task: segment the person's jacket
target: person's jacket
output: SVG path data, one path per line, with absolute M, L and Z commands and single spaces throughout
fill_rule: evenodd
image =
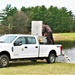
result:
M 43 29 L 42 32 L 52 32 L 51 28 L 47 25 L 43 25 Z

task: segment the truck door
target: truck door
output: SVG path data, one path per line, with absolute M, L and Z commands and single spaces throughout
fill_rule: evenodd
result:
M 16 58 L 23 58 L 25 55 L 24 51 L 25 47 L 26 41 L 25 37 L 18 37 L 14 43 L 13 52 L 13 57 Z
M 38 57 L 38 52 L 39 48 L 37 42 L 36 44 L 36 40 L 35 37 L 34 37 L 28 36 L 30 37 L 26 37 L 27 41 L 27 45 L 26 43 L 24 50 L 26 58 L 27 57 Z
M 15 42 L 19 43 L 16 45 L 14 45 L 13 50 L 13 54 L 14 58 L 25 58 L 38 57 L 38 50 L 39 48 L 37 43 L 36 45 L 36 41 L 35 37 L 30 37 L 32 36 L 28 37 L 19 37 Z

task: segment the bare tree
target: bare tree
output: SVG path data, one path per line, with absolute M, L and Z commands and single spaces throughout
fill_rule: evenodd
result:
M 18 11 L 18 12 L 14 14 L 13 19 L 13 27 L 12 25 L 13 29 L 12 27 L 12 33 L 26 33 L 27 32 L 28 22 L 29 21 L 28 17 L 24 12 L 20 11 Z

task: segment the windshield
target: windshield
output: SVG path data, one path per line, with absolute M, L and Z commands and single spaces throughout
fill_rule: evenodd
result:
M 0 37 L 0 43 L 10 43 L 17 37 L 15 36 L 11 36 L 13 35 L 9 36 L 11 35 L 4 35 Z

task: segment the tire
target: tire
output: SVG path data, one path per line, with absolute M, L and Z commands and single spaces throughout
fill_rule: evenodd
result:
M 46 58 L 47 62 L 48 63 L 54 63 L 56 59 L 56 57 L 54 53 L 50 53 L 47 59 Z
M 0 67 L 5 67 L 9 65 L 9 57 L 6 55 L 1 55 L 0 58 Z

